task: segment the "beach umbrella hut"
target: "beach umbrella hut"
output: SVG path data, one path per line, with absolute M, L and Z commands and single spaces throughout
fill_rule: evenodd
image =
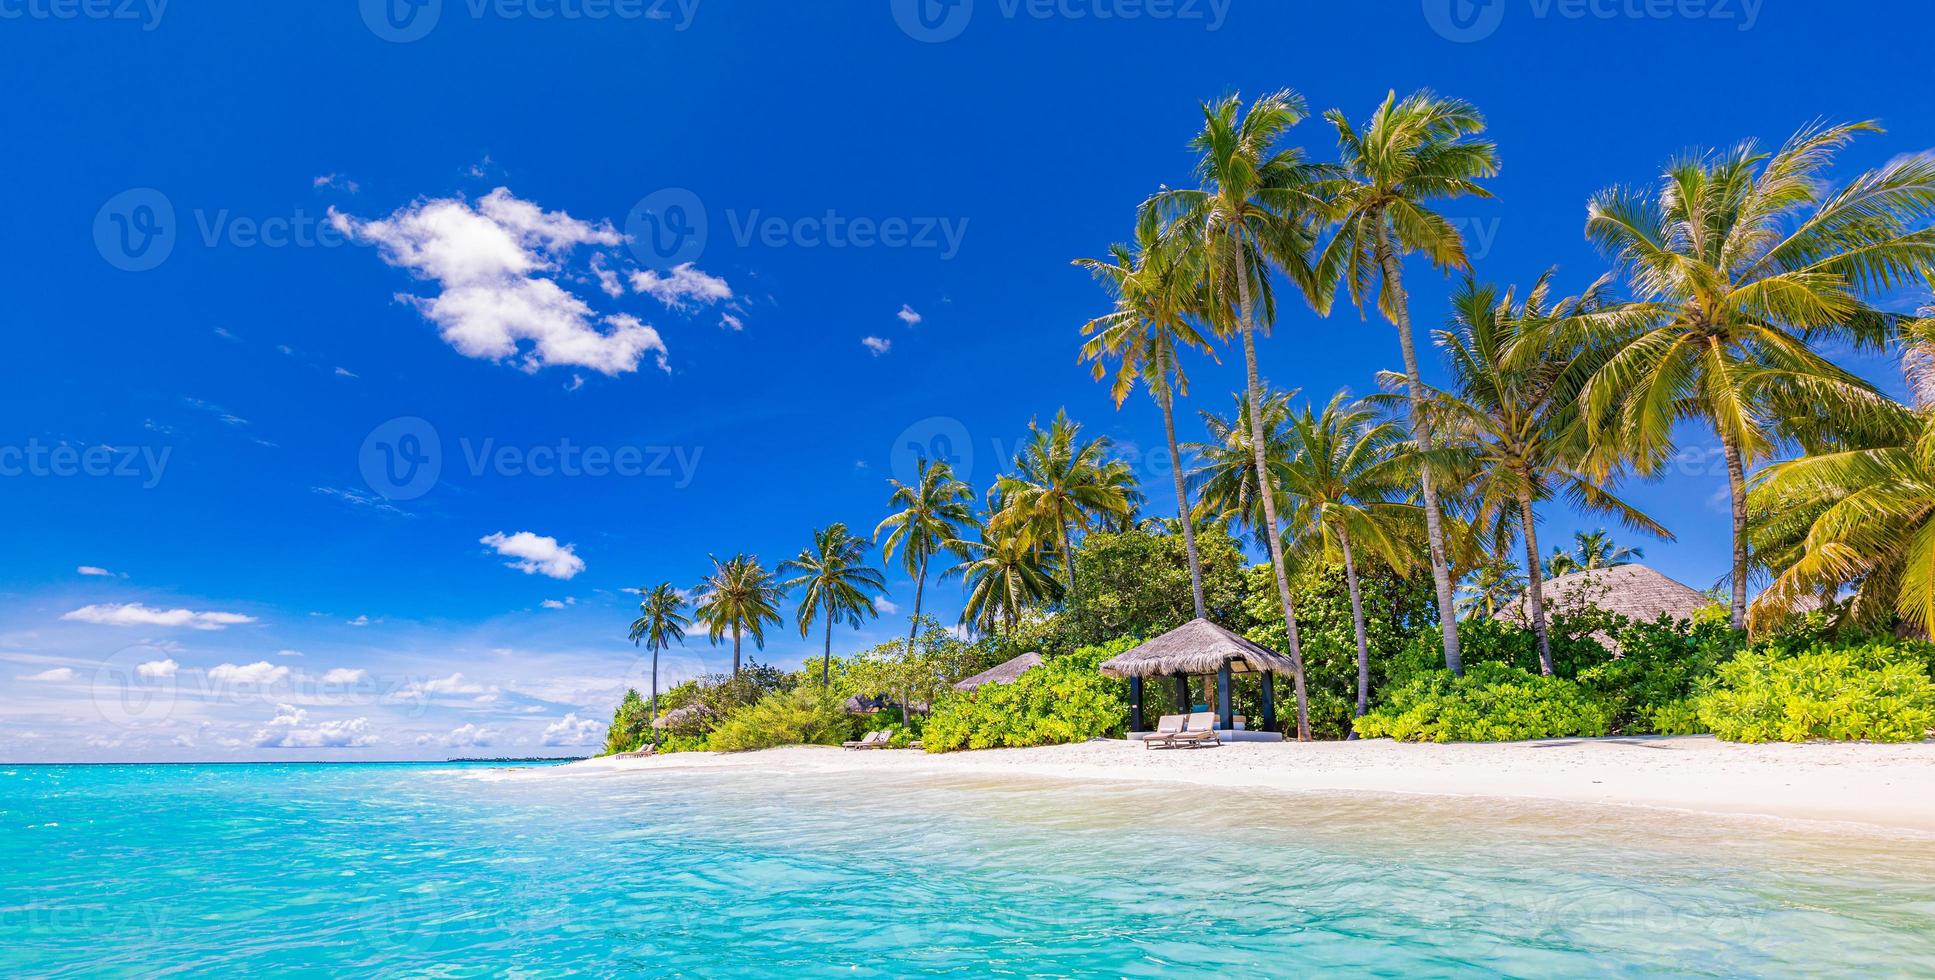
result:
M 956 682 L 953 687 L 956 691 L 969 692 L 987 684 L 1006 684 L 1014 682 L 1027 670 L 1042 663 L 1043 659 L 1038 652 L 1028 652 L 1007 661 L 999 665 Z
M 1214 676 L 1216 680 L 1216 714 L 1218 727 L 1226 732 L 1233 729 L 1231 690 L 1233 675 L 1253 673 L 1261 675 L 1263 731 L 1274 731 L 1276 724 L 1272 676 L 1293 673 L 1293 661 L 1200 617 L 1101 663 L 1100 669 L 1106 675 L 1130 681 L 1130 732 L 1146 731 L 1141 714 L 1144 679 L 1172 677 L 1182 704 L 1190 704 L 1189 677 Z

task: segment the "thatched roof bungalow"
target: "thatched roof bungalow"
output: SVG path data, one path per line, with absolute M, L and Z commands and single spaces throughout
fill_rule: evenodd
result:
M 1179 701 L 1189 703 L 1188 677 L 1212 675 L 1216 677 L 1216 711 L 1220 728 L 1233 729 L 1230 689 L 1234 673 L 1253 673 L 1261 675 L 1263 730 L 1274 731 L 1275 721 L 1272 675 L 1293 673 L 1294 665 L 1289 657 L 1269 650 L 1206 619 L 1198 618 L 1145 642 L 1098 665 L 1105 675 L 1130 680 L 1130 732 L 1143 731 L 1142 690 L 1146 677 L 1171 677 L 1176 681 Z
M 696 729 L 717 715 L 716 711 L 702 704 L 693 704 L 667 711 L 651 723 L 654 729 L 678 731 Z
M 1037 652 L 1028 652 L 1011 659 L 999 665 L 956 682 L 953 686 L 955 691 L 969 692 L 988 684 L 1007 684 L 1012 683 L 1028 670 L 1043 663 L 1043 657 Z
M 1663 615 L 1676 619 L 1689 619 L 1699 610 L 1712 604 L 1713 600 L 1705 594 L 1643 565 L 1631 564 L 1610 568 L 1591 569 L 1555 577 L 1544 582 L 1542 597 L 1548 616 L 1565 609 L 1593 606 L 1642 622 L 1651 622 Z M 1498 618 L 1524 625 L 1530 623 L 1527 593 L 1499 609 Z

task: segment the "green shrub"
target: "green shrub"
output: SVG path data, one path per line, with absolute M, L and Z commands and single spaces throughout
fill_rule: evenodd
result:
M 1622 734 L 1691 734 L 1705 731 L 1687 700 L 1701 681 L 1712 675 L 1718 664 L 1738 653 L 1745 639 L 1724 620 L 1675 621 L 1664 617 L 1653 623 L 1627 622 L 1612 631 L 1622 651 L 1616 659 L 1608 659 L 1579 671 L 1576 678 L 1586 690 L 1613 710 L 1613 730 Z
M 1051 659 L 1021 675 L 1015 682 L 1003 685 L 986 685 L 973 692 L 950 694 L 937 703 L 923 728 L 923 746 L 929 752 L 1006 747 L 1022 747 L 1077 742 L 1122 731 L 1127 723 L 1127 683 L 1101 675 L 1097 666 L 1103 661 L 1134 646 L 1137 640 L 1123 639 Z
M 1650 733 L 1664 735 L 1683 735 L 1708 734 L 1709 730 L 1699 716 L 1697 702 L 1692 698 L 1682 698 L 1646 710 L 1641 728 Z
M 1927 645 L 1872 642 L 1842 649 L 1820 644 L 1801 652 L 1787 653 L 1775 646 L 1744 651 L 1719 667 L 1695 699 L 1699 720 L 1721 739 L 1740 742 L 1803 741 L 1814 739 L 1902 742 L 1922 740 L 1935 723 L 1935 682 L 1929 677 Z
M 1390 693 L 1386 702 L 1355 722 L 1357 733 L 1366 737 L 1386 736 L 1402 741 L 1509 741 L 1542 738 L 1606 735 L 1613 713 L 1574 682 L 1498 663 L 1480 663 L 1469 667 L 1463 678 L 1442 670 L 1424 673 Z
M 856 721 L 845 712 L 843 701 L 836 692 L 813 685 L 801 685 L 790 690 L 768 695 L 754 704 L 737 709 L 720 721 L 709 736 L 708 744 L 711 751 L 732 752 L 763 749 L 786 745 L 819 744 L 837 745 L 855 735 Z

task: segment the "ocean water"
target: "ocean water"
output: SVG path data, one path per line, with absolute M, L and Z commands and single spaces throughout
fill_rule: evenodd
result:
M 576 776 L 469 765 L 241 765 L 229 766 L 0 766 L 0 976 L 190 975 L 597 976 L 1286 976 L 1332 968 L 1377 975 L 1901 975 L 1935 971 L 1935 842 L 1620 809 L 1378 797 L 1255 795 L 1177 788 L 695 771 Z

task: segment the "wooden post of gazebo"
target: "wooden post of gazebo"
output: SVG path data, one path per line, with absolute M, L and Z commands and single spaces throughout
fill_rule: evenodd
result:
M 1178 701 L 1177 712 L 1185 714 L 1189 713 L 1193 704 L 1193 699 L 1190 693 L 1187 675 L 1178 672 L 1174 677 Z
M 1276 731 L 1276 715 L 1274 702 L 1273 681 L 1273 674 L 1269 672 L 1264 672 L 1261 679 L 1261 706 L 1263 731 Z
M 1130 711 L 1129 730 L 1132 734 L 1146 731 L 1144 724 L 1143 699 L 1143 678 L 1139 676 L 1131 676 L 1129 680 L 1129 691 Z
M 1216 706 L 1219 728 L 1224 731 L 1233 731 L 1232 688 L 1231 666 L 1226 660 L 1219 668 L 1217 676 L 1217 702 Z

